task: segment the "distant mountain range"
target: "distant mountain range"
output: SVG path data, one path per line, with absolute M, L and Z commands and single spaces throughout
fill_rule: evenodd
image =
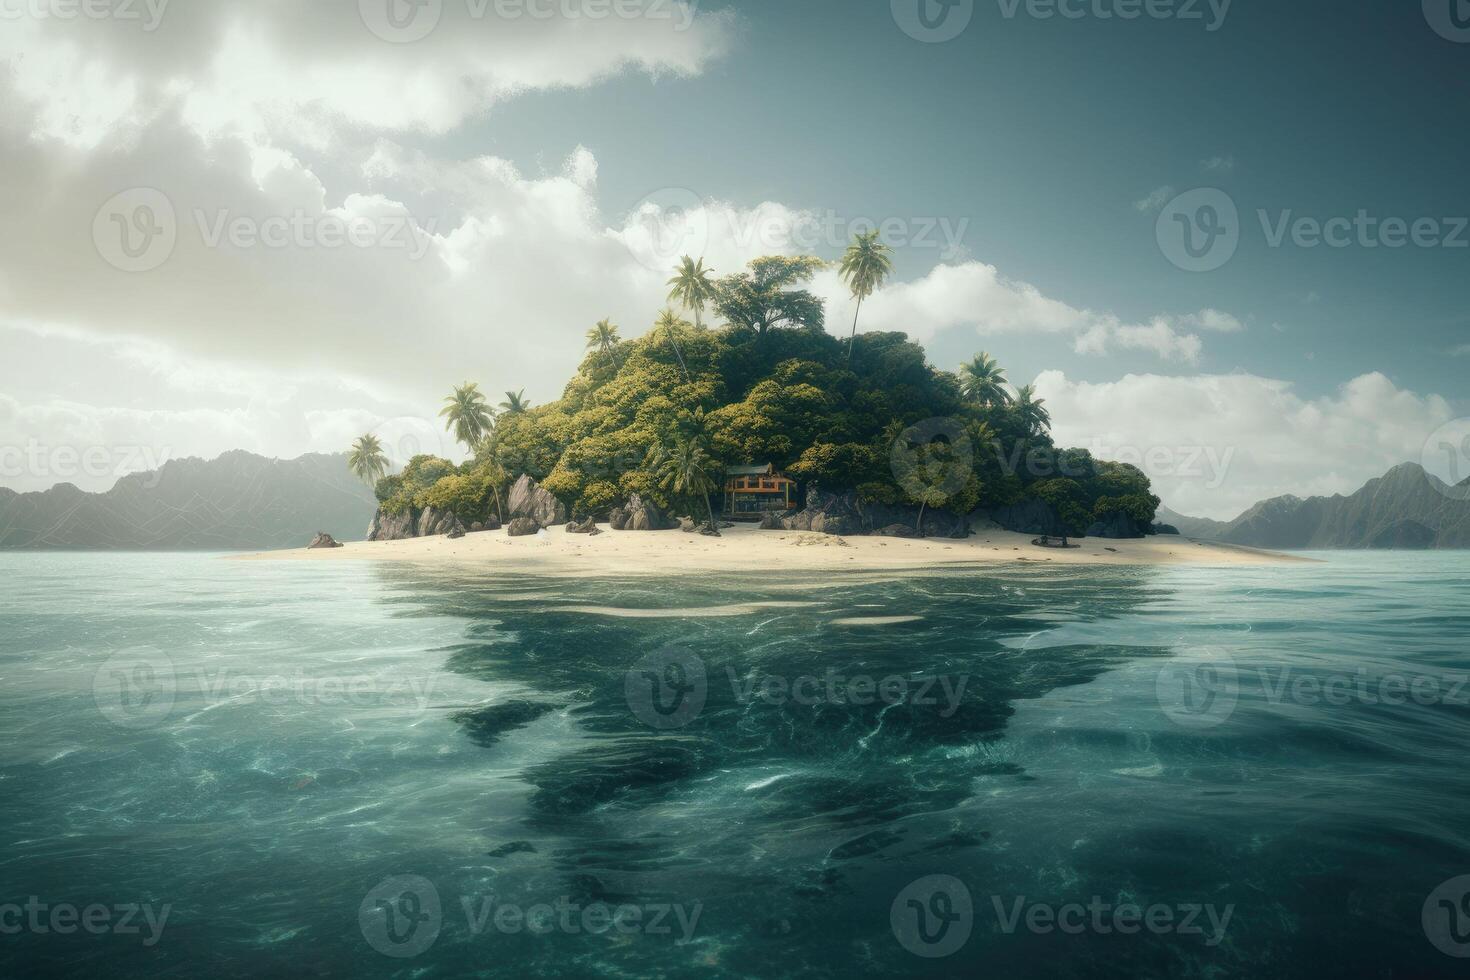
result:
M 1470 479 L 1451 487 L 1415 463 L 1405 463 L 1370 481 L 1352 495 L 1302 498 L 1287 495 L 1260 501 L 1229 523 L 1180 515 L 1162 506 L 1156 520 L 1173 525 L 1187 536 L 1268 549 L 1394 549 L 1470 548 Z
M 124 476 L 107 492 L 89 493 L 64 483 L 43 492 L 19 493 L 0 487 L 0 549 L 264 549 L 306 546 L 316 531 L 326 531 L 340 540 L 362 540 L 377 506 L 371 490 L 349 473 L 345 455 L 308 454 L 292 460 L 278 460 L 234 450 L 212 460 L 190 458 L 168 461 L 157 471 Z

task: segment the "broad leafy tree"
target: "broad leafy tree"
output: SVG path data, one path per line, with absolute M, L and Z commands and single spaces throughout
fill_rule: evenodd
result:
M 812 256 L 768 256 L 752 260 L 747 270 L 719 280 L 715 308 L 730 324 L 753 330 L 760 336 L 777 327 L 800 327 L 820 332 L 824 325 L 823 302 L 808 290 L 797 287 L 807 284 L 824 263 Z

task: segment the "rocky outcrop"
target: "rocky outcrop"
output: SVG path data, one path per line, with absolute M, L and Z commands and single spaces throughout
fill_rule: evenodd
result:
M 990 520 L 1004 530 L 1028 534 L 1061 535 L 1069 532 L 1051 506 L 1044 501 L 1032 499 L 1000 508 L 976 512 L 976 517 Z
M 759 528 L 763 530 L 785 530 L 784 520 L 787 515 L 775 511 L 771 511 L 763 514 L 759 523 Z
M 915 538 L 919 535 L 915 528 L 907 525 L 899 524 L 894 524 L 877 530 L 873 533 L 878 536 L 904 538 Z
M 895 525 L 904 525 L 917 530 L 919 508 L 862 501 L 855 492 L 835 493 L 813 490 L 807 494 L 806 508 L 791 514 L 777 516 L 779 526 L 785 530 L 808 531 L 833 535 L 868 535 Z M 970 533 L 968 518 L 935 508 L 925 508 L 923 515 L 924 535 L 931 537 L 964 538 Z
M 550 527 L 568 523 L 567 507 L 557 498 L 527 475 L 522 475 L 510 489 L 507 499 L 508 512 L 511 517 L 526 517 L 535 521 L 542 527 Z
M 1145 535 L 1136 522 L 1129 516 L 1120 512 L 1116 512 L 1106 518 L 1095 522 L 1087 529 L 1085 536 L 1090 538 L 1119 539 L 1130 539 L 1141 538 Z
M 417 534 L 420 537 L 451 534 L 456 531 L 463 532 L 464 528 L 458 517 L 451 512 L 440 510 L 431 507 L 425 509 L 421 514 L 418 521 Z
M 568 533 L 579 534 L 596 535 L 602 532 L 597 528 L 595 518 L 590 515 L 580 522 L 570 522 L 567 526 Z
M 1162 523 L 1156 523 L 1152 526 L 1150 534 L 1159 535 L 1180 535 L 1179 529 L 1173 525 Z
M 610 523 L 614 530 L 666 530 L 680 526 L 654 504 L 644 500 L 636 493 L 630 496 L 625 506 L 614 508 L 610 515 Z
M 537 534 L 542 528 L 534 519 L 527 517 L 516 517 L 511 520 L 507 526 L 507 534 L 511 537 L 528 536 Z
M 326 549 L 343 547 L 343 545 L 335 540 L 331 535 L 325 532 L 318 531 L 309 545 L 307 549 Z
M 417 537 L 417 515 L 410 509 L 397 514 L 389 513 L 380 508 L 374 515 L 367 534 L 367 541 L 387 541 Z
M 368 528 L 367 541 L 385 541 L 439 535 L 461 536 L 468 530 L 460 519 L 451 512 L 429 507 L 421 511 L 411 508 L 397 514 L 387 513 L 380 507 Z

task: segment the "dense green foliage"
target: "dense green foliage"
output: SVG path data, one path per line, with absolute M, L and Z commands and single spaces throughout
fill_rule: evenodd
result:
M 693 476 L 673 480 L 667 460 L 682 447 L 698 446 L 714 480 L 724 465 L 772 462 L 809 487 L 857 491 L 868 500 L 966 512 L 1038 499 L 1047 501 L 1075 534 L 1097 519 L 1120 511 L 1141 522 L 1151 521 L 1157 502 L 1143 473 L 1132 466 L 1096 461 L 1084 450 L 1058 450 L 1051 444 L 1049 414 L 1028 386 L 1010 398 L 997 365 L 983 354 L 957 374 L 929 366 L 923 349 L 900 333 L 870 332 L 848 342 L 822 330 L 821 303 L 800 287 L 818 267 L 815 259 L 758 259 L 749 271 L 726 277 L 716 285 L 713 307 L 729 322 L 719 329 L 700 329 L 666 312 L 644 337 L 623 341 L 605 323 L 589 335 L 589 351 L 559 400 L 535 408 L 512 396 L 476 447 L 476 458 L 460 467 L 426 457 L 417 457 L 401 475 L 380 481 L 376 490 L 385 508 L 448 506 L 466 520 L 499 512 L 499 496 L 520 474 L 528 474 L 571 506 L 573 515 L 602 514 L 635 492 L 688 513 L 707 487 Z

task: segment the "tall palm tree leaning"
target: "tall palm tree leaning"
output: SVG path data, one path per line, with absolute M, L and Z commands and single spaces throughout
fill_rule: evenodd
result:
M 505 414 L 514 415 L 521 414 L 529 410 L 531 404 L 524 396 L 524 389 L 517 392 L 506 391 L 506 400 L 501 402 L 499 407 Z
M 666 283 L 672 287 L 667 299 L 679 302 L 694 313 L 696 329 L 703 329 L 702 313 L 706 305 L 714 301 L 717 291 L 711 275 L 713 270 L 705 267 L 702 258 L 696 261 L 687 255 L 682 258 L 674 276 Z
M 349 468 L 353 474 L 372 487 L 386 474 L 389 468 L 389 461 L 383 451 L 380 440 L 373 434 L 364 434 L 358 438 L 351 448 L 348 461 Z
M 960 367 L 961 390 L 966 399 L 986 407 L 995 407 L 1010 403 L 1010 395 L 1006 388 L 1005 374 L 993 357 L 982 351 Z
M 1028 384 L 1019 390 L 1015 402 L 1017 412 L 1029 435 L 1036 435 L 1051 428 L 1051 418 L 1049 412 L 1044 406 L 1044 399 L 1035 398 L 1035 384 Z
M 446 429 L 454 432 L 455 438 L 473 452 L 483 436 L 493 428 L 494 422 L 493 413 L 476 383 L 467 382 L 454 388 L 452 394 L 445 399 L 446 403 L 439 414 L 446 419 Z
M 879 233 L 876 229 L 870 232 L 857 234 L 847 249 L 839 267 L 839 273 L 846 282 L 857 301 L 847 357 L 847 363 L 851 361 L 858 318 L 863 300 L 874 292 L 893 271 L 893 264 L 889 254 L 891 250 L 878 240 Z
M 680 320 L 671 308 L 666 308 L 660 315 L 655 324 L 655 331 L 664 331 L 669 337 L 686 383 L 690 382 L 691 378 L 680 348 L 677 335 L 679 327 L 683 325 L 684 321 Z
M 719 536 L 719 529 L 713 513 L 710 494 L 719 487 L 712 474 L 716 467 L 715 461 L 708 453 L 703 436 L 679 436 L 669 450 L 658 444 L 651 448 L 648 462 L 661 488 L 675 495 L 686 497 L 704 497 L 709 518 L 709 528 L 712 534 Z
M 597 323 L 595 327 L 587 332 L 587 349 L 600 349 L 609 359 L 612 363 L 615 371 L 619 370 L 619 365 L 615 353 L 615 349 L 619 341 L 617 326 L 610 323 L 610 319 L 603 319 Z

